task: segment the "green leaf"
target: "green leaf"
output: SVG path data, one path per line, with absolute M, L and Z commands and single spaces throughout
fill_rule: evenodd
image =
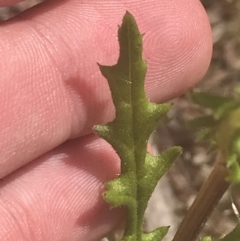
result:
M 107 190 L 104 195 L 105 199 L 113 207 L 126 206 L 127 210 L 127 217 L 125 231 L 122 241 L 151 241 L 160 240 L 167 230 L 163 228 L 158 229 L 148 234 L 142 233 L 142 226 L 144 214 L 150 196 L 156 185 L 158 180 L 168 169 L 175 158 L 181 153 L 181 148 L 175 147 L 167 151 L 160 157 L 153 157 L 147 153 L 147 144 L 150 135 L 155 128 L 160 118 L 165 116 L 170 107 L 170 104 L 163 104 L 159 105 L 151 102 L 147 99 L 144 89 L 144 83 L 147 67 L 146 62 L 142 60 L 142 35 L 139 31 L 137 25 L 133 16 L 127 12 L 118 31 L 118 36 L 120 47 L 120 55 L 116 65 L 112 66 L 107 66 L 99 65 L 101 72 L 108 82 L 111 92 L 116 111 L 116 116 L 113 121 L 105 125 L 98 125 L 94 127 L 94 131 L 101 137 L 108 141 L 116 151 L 121 160 L 121 175 L 116 179 L 111 181 L 106 184 Z
M 169 227 L 160 227 L 149 233 L 144 233 L 142 236 L 142 241 L 160 241 L 164 238 L 168 231 Z
M 191 99 L 196 103 L 201 106 L 209 108 L 217 112 L 221 110 L 229 107 L 233 105 L 234 107 L 236 103 L 236 101 L 231 98 L 225 97 L 220 96 L 201 92 L 192 92 L 190 95 Z
M 219 149 L 226 155 L 226 159 L 232 153 L 237 151 L 238 147 L 238 135 L 237 135 L 240 129 L 240 108 L 238 105 L 236 108 L 226 111 L 226 112 L 219 120 L 214 129 L 215 135 L 214 133 L 215 139 Z
M 147 154 L 145 161 L 144 170 L 145 174 L 139 181 L 139 193 L 142 197 L 139 201 L 140 206 L 144 210 L 140 210 L 143 212 L 145 211 L 147 203 L 153 191 L 159 180 L 169 169 L 173 163 L 179 155 L 181 153 L 182 149 L 181 147 L 173 147 L 160 155 L 162 156 L 154 157 L 148 153 Z
M 191 99 L 197 104 L 203 107 L 206 107 L 214 111 L 214 113 L 218 116 L 220 116 L 225 112 L 235 107 L 237 104 L 236 100 L 233 99 L 229 97 L 225 97 L 207 93 L 201 92 L 192 92 L 190 95 Z
M 196 118 L 193 119 L 188 121 L 187 123 L 189 127 L 199 128 L 208 127 L 215 126 L 213 125 L 217 122 L 216 121 L 212 115 L 208 116 L 204 116 Z
M 201 241 L 212 241 L 211 237 L 203 237 L 205 238 L 201 239 Z
M 239 154 L 235 153 L 231 153 L 227 161 L 227 166 L 229 170 L 229 173 L 226 179 L 227 180 L 230 182 L 236 182 L 234 183 L 238 182 L 239 184 L 240 180 L 240 167 L 238 161 Z
M 231 232 L 221 239 L 218 241 L 239 241 L 240 239 L 240 224 L 238 224 Z
M 205 129 L 201 129 L 197 134 L 197 139 L 195 140 L 200 141 L 209 140 L 211 138 L 211 134 L 212 134 L 210 129 L 208 128 L 203 128 Z
M 206 237 L 201 240 L 202 241 L 239 241 L 240 239 L 240 223 L 238 224 L 237 224 L 235 228 L 228 234 L 222 238 L 220 239 L 215 240 L 217 239 L 214 239 L 214 240 L 210 237 Z

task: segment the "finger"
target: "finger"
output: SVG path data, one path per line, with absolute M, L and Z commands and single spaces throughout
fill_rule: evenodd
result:
M 118 46 L 116 38 L 117 31 L 116 26 L 120 24 L 126 9 L 133 13 L 139 24 L 140 29 L 144 34 L 144 57 L 148 62 L 148 70 L 146 88 L 148 96 L 151 100 L 160 102 L 174 97 L 199 81 L 208 66 L 211 52 L 211 38 L 208 20 L 198 0 L 164 1 L 111 1 L 97 1 L 59 0 L 44 4 L 13 20 L 6 23 L 1 29 L 0 49 L 2 60 L 0 66 L 3 71 L 0 78 L 0 108 L 3 113 L 0 120 L 1 132 L 0 149 L 4 151 L 0 161 L 0 178 L 70 138 L 89 133 L 93 124 L 110 121 L 114 115 L 114 110 L 109 89 L 106 81 L 101 75 L 95 62 L 111 65 L 116 63 L 118 55 Z
M 22 2 L 24 0 L 0 0 L 0 7 L 9 6 L 15 4 L 19 2 Z
M 4 179 L 1 183 L 0 204 L 0 240 L 4 241 L 15 240 L 32 240 L 36 241 L 45 240 L 57 241 L 62 240 L 84 240 L 89 241 L 98 240 L 115 227 L 122 217 L 123 210 L 117 209 L 110 210 L 109 205 L 103 200 L 102 195 L 104 188 L 103 183 L 116 177 L 116 174 L 119 170 L 119 163 L 115 153 L 107 143 L 91 135 L 80 141 L 78 140 L 71 141 L 29 164 L 18 170 Z

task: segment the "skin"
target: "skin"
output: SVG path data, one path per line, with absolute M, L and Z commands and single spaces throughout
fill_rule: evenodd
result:
M 1 25 L 0 44 L 1 68 L 0 83 L 0 108 L 1 112 L 0 125 L 0 148 L 1 152 L 0 169 L 0 240 L 35 240 L 68 241 L 82 240 L 91 241 L 98 240 L 116 226 L 122 217 L 122 210 L 118 209 L 110 210 L 109 206 L 102 199 L 103 183 L 115 177 L 119 172 L 119 159 L 108 144 L 94 135 L 91 130 L 93 125 L 110 121 L 114 118 L 114 109 L 106 80 L 101 76 L 96 62 L 109 65 L 115 64 L 118 56 L 117 29 L 126 10 L 135 16 L 141 32 L 145 33 L 144 38 L 144 57 L 149 65 L 146 80 L 146 92 L 151 101 L 159 103 L 177 97 L 199 82 L 208 68 L 212 50 L 212 42 L 209 21 L 203 8 L 198 0 L 113 0 L 56 0 L 47 2 Z M 0 0 L 0 6 L 10 5 L 19 1 Z

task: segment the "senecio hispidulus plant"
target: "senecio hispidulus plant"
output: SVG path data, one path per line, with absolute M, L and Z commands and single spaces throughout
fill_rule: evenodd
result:
M 133 16 L 127 12 L 118 31 L 118 36 L 120 48 L 120 54 L 116 65 L 112 66 L 99 65 L 102 74 L 107 80 L 111 91 L 113 102 L 115 106 L 116 116 L 113 121 L 105 125 L 96 125 L 93 130 L 101 137 L 110 143 L 120 158 L 121 162 L 121 173 L 117 179 L 105 183 L 107 189 L 103 197 L 113 208 L 122 206 L 126 207 L 126 221 L 124 235 L 121 241 L 161 241 L 168 231 L 168 227 L 160 227 L 146 234 L 142 230 L 143 220 L 148 201 L 158 181 L 169 168 L 181 152 L 181 147 L 172 147 L 157 158 L 147 152 L 147 143 L 150 135 L 155 128 L 159 120 L 164 117 L 170 108 L 170 104 L 156 104 L 149 101 L 146 97 L 144 89 L 144 82 L 147 69 L 146 63 L 142 58 L 142 37 Z M 240 182 L 240 169 L 239 165 L 240 153 L 240 101 L 232 98 L 228 98 L 201 93 L 192 93 L 192 99 L 201 106 L 212 109 L 212 115 L 201 117 L 191 121 L 190 125 L 201 129 L 200 135 L 202 139 L 210 139 L 213 147 L 218 149 L 219 154 L 214 168 L 210 176 L 199 193 L 180 226 L 172 241 L 194 241 L 197 237 L 202 226 L 219 200 L 232 182 Z M 233 231 L 218 241 L 240 241 L 240 224 Z M 201 241 L 213 241 L 210 237 L 206 237 Z
M 106 184 L 107 190 L 104 195 L 104 199 L 110 204 L 112 208 L 126 206 L 126 222 L 124 236 L 121 241 L 160 241 L 167 234 L 168 227 L 161 227 L 149 233 L 143 233 L 142 226 L 145 211 L 149 199 L 158 181 L 169 168 L 181 151 L 181 147 L 174 147 L 168 150 L 158 157 L 154 157 L 147 152 L 147 144 L 150 135 L 153 131 L 161 117 L 165 116 L 170 108 L 170 104 L 156 104 L 148 101 L 144 89 L 144 81 L 147 68 L 146 63 L 142 58 L 142 36 L 139 31 L 137 25 L 133 16 L 127 12 L 124 17 L 122 24 L 119 28 L 118 32 L 118 36 L 120 47 L 120 55 L 116 65 L 112 66 L 107 66 L 99 65 L 101 72 L 108 82 L 115 107 L 116 115 L 115 119 L 111 122 L 105 125 L 96 125 L 93 130 L 101 137 L 112 145 L 121 160 L 121 174 L 117 179 L 110 181 Z

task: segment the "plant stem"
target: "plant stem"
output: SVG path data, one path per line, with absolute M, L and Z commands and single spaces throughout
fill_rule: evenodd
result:
M 228 188 L 230 183 L 225 180 L 228 174 L 228 169 L 226 165 L 226 161 L 223 156 L 219 151 L 217 158 L 216 163 L 213 170 L 205 183 L 201 189 L 198 194 L 186 215 L 180 225 L 172 241 L 195 241 L 201 230 L 201 229 L 205 223 L 215 207 Z

